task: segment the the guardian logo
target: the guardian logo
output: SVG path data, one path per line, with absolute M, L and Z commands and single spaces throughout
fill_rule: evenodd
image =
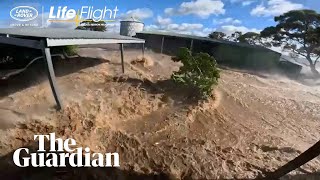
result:
M 76 148 L 76 141 L 71 138 L 64 140 L 60 138 L 55 138 L 55 133 L 51 133 L 48 135 L 34 135 L 34 140 L 39 140 L 37 152 L 31 154 L 29 148 L 19 148 L 14 152 L 13 157 L 14 164 L 20 167 L 66 167 L 68 164 L 72 167 L 120 167 L 119 153 L 91 153 L 88 147 L 84 148 L 80 147 Z M 49 140 L 50 150 L 48 151 L 45 150 L 45 139 Z M 24 155 L 27 154 L 27 156 Z

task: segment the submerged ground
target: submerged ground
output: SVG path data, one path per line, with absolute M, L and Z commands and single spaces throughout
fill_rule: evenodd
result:
M 0 137 L 0 147 L 2 171 L 5 175 L 38 177 L 45 172 L 17 173 L 9 162 L 12 157 L 10 153 L 19 147 L 34 145 L 33 135 L 55 132 L 62 138 L 74 137 L 79 146 L 89 147 L 95 152 L 119 152 L 121 160 L 121 169 L 109 170 L 102 169 L 96 170 L 51 172 L 50 176 L 59 178 L 74 177 L 106 178 L 119 179 L 128 177 L 145 178 L 157 174 L 159 179 L 168 178 L 218 179 L 255 178 L 279 167 L 295 157 L 320 139 L 320 86 L 307 86 L 278 75 L 262 75 L 233 70 L 222 70 L 220 81 L 213 98 L 206 101 L 199 101 L 193 98 L 193 92 L 175 85 L 169 80 L 171 73 L 179 68 L 179 64 L 172 62 L 168 56 L 147 52 L 148 62 L 132 62 L 141 53 L 137 51 L 126 51 L 126 74 L 121 74 L 119 51 L 112 51 L 101 48 L 81 48 L 79 54 L 83 57 L 66 60 L 56 60 L 55 64 L 58 83 L 65 108 L 62 112 L 56 112 L 53 107 L 54 102 L 44 69 L 39 71 L 44 65 L 39 62 L 23 74 L 16 77 L 7 82 L 1 82 L 0 117 L 1 122 Z M 315 159 L 285 178 L 298 179 L 320 178 L 316 174 L 308 175 L 320 171 L 320 159 Z

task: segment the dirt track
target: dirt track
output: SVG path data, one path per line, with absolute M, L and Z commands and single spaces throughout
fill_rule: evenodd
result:
M 52 110 L 53 100 L 49 86 L 47 81 L 40 81 L 46 77 L 31 80 L 37 84 L 22 90 L 18 89 L 12 91 L 10 86 L 4 88 L 5 92 L 0 100 L 2 128 L 0 132 L 1 142 L 0 151 L 2 156 L 19 147 L 32 144 L 34 133 L 49 133 L 54 131 L 58 133 L 61 138 L 74 137 L 80 146 L 89 146 L 94 152 L 106 152 L 115 151 L 119 152 L 121 159 L 121 170 L 131 171 L 146 174 L 163 172 L 177 178 L 209 178 L 214 179 L 253 178 L 272 170 L 284 164 L 319 140 L 320 134 L 320 86 L 309 87 L 283 77 L 272 75 L 254 75 L 233 70 L 222 70 L 220 84 L 214 93 L 214 98 L 207 101 L 198 101 L 193 98 L 192 91 L 178 87 L 168 80 L 172 71 L 178 69 L 179 65 L 171 61 L 170 57 L 148 52 L 151 61 L 144 66 L 140 63 L 134 64 L 129 63 L 140 53 L 131 51 L 126 53 L 126 73 L 122 76 L 118 52 L 105 51 L 101 49 L 81 49 L 80 54 L 100 59 L 76 59 L 56 62 L 58 82 L 66 108 L 59 113 Z M 320 171 L 320 160 L 316 159 L 292 174 Z M 20 125 L 16 128 L 9 128 L 13 121 Z M 25 77 L 30 77 L 35 72 L 26 72 Z

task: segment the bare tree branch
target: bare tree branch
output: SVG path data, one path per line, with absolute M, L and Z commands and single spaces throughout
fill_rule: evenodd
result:
M 319 55 L 315 61 L 314 60 L 314 65 L 316 65 L 320 57 Z
M 304 57 L 307 57 L 307 55 L 296 50 L 297 49 L 292 49 L 293 52 L 300 55 Z

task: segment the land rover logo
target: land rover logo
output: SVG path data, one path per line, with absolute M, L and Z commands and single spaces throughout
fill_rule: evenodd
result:
M 33 20 L 38 17 L 38 12 L 35 8 L 28 6 L 18 6 L 14 8 L 10 11 L 10 16 L 14 19 L 18 21 L 29 21 Z

